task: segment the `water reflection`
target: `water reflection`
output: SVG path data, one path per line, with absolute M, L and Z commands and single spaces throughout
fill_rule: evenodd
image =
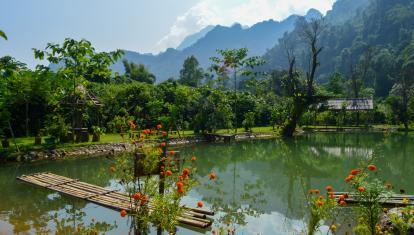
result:
M 414 179 L 414 170 L 411 166 L 414 162 L 414 140 L 412 135 L 367 133 L 351 134 L 339 134 L 323 133 L 303 136 L 288 140 L 262 140 L 225 144 L 188 146 L 181 149 L 183 156 L 197 155 L 197 175 L 201 183 L 185 199 L 186 205 L 193 206 L 199 200 L 204 201 L 206 206 L 218 212 L 215 218 L 214 228 L 235 229 L 236 234 L 243 233 L 278 234 L 299 232 L 303 230 L 306 214 L 304 194 L 310 188 L 322 188 L 329 184 L 338 190 L 345 190 L 346 186 L 343 179 L 351 169 L 368 159 L 373 159 L 382 171 L 381 177 L 392 183 L 397 190 L 404 189 L 413 195 L 414 189 L 410 184 Z M 2 190 L 0 197 L 0 233 L 40 233 L 56 231 L 57 226 L 53 214 L 68 215 L 67 209 L 72 207 L 86 214 L 76 222 L 88 227 L 94 218 L 108 224 L 107 234 L 127 234 L 130 228 L 126 219 L 120 218 L 118 212 L 79 200 L 59 195 L 47 190 L 16 182 L 15 177 L 22 174 L 45 171 L 49 171 L 105 187 L 116 187 L 116 181 L 107 170 L 113 161 L 109 158 L 80 159 L 21 165 L 0 166 L 0 186 Z M 192 234 L 195 232 L 187 228 L 179 228 L 179 234 Z M 212 182 L 208 177 L 209 172 L 216 172 L 218 179 Z M 196 230 L 200 233 L 211 233 L 207 230 Z

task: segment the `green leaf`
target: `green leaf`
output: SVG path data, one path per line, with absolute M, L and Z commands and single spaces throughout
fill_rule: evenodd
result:
M 4 32 L 0 30 L 0 37 L 5 38 L 3 39 L 8 40 L 7 36 Z

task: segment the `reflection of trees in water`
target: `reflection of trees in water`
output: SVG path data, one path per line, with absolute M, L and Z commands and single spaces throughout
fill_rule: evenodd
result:
M 104 173 L 104 169 L 107 171 L 108 162 L 101 159 L 94 159 L 83 159 L 48 162 L 21 165 L 15 164 L 1 167 L 0 184 L 2 191 L 0 195 L 0 212 L 6 214 L 2 220 L 8 221 L 13 227 L 15 233 L 26 232 L 32 230 L 40 232 L 46 228 L 48 223 L 51 219 L 49 212 L 57 211 L 64 209 L 65 205 L 72 204 L 74 200 L 78 208 L 82 208 L 86 205 L 85 201 L 62 195 L 53 197 L 52 196 L 57 194 L 47 189 L 42 188 L 16 181 L 16 176 L 38 172 L 50 171 L 62 175 L 86 181 L 95 184 L 103 186 L 108 185 L 110 174 Z

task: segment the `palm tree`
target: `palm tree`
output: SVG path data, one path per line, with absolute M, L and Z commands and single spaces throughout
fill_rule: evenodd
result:
M 5 38 L 3 39 L 7 40 L 7 37 L 5 33 L 1 30 L 0 31 L 0 37 Z

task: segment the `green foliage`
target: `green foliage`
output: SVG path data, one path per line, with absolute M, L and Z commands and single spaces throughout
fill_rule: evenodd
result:
M 242 123 L 242 124 L 246 131 L 251 131 L 251 128 L 254 127 L 255 123 L 255 113 L 253 112 L 248 112 L 244 115 L 245 117 Z
M 94 82 L 109 82 L 111 77 L 112 72 L 109 68 L 109 66 L 119 59 L 122 55 L 124 53 L 120 50 L 108 53 L 104 52 L 96 52 L 89 41 L 83 39 L 79 41 L 68 38 L 61 44 L 48 43 L 44 51 L 42 50 L 34 49 L 35 58 L 42 60 L 45 58 L 51 63 L 60 66 L 57 73 L 65 78 L 72 79 L 74 84 L 84 84 L 84 80 Z
M 155 75 L 154 75 L 147 70 L 143 64 L 138 65 L 132 62 L 128 62 L 127 60 L 123 60 L 123 64 L 125 69 L 125 76 L 129 79 L 135 81 L 143 82 L 146 83 L 151 84 L 155 83 L 156 79 Z
M 6 40 L 8 39 L 6 34 L 1 30 L 0 31 L 0 37 L 1 37 Z
M 184 85 L 192 87 L 197 87 L 199 86 L 201 81 L 204 77 L 204 73 L 202 68 L 199 67 L 199 63 L 195 57 L 193 56 L 189 56 L 184 62 L 183 67 L 180 71 L 180 75 L 179 82 Z

